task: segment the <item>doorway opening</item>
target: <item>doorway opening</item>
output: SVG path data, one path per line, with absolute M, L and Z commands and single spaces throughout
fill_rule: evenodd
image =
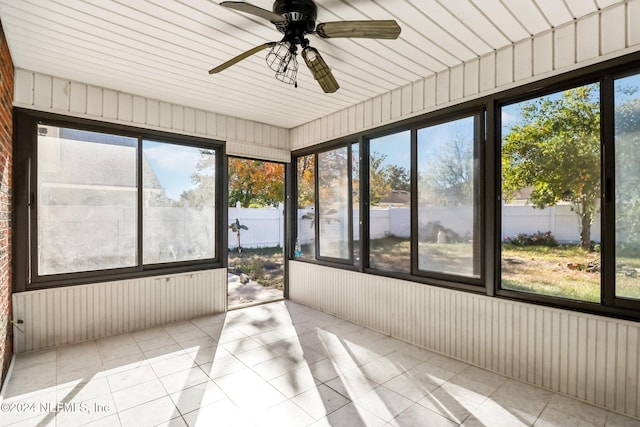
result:
M 234 157 L 229 157 L 228 162 L 228 269 L 228 310 L 284 299 L 284 249 L 285 244 L 284 221 L 285 179 L 284 164 L 280 163 Z

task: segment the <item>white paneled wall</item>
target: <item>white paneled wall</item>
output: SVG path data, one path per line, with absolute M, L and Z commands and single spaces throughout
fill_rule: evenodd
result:
M 574 397 L 631 416 L 640 417 L 640 324 L 603 317 L 498 299 L 475 294 L 291 261 L 289 295 L 292 300 L 354 322 L 414 344 L 502 374 Z
M 24 321 L 14 326 L 14 352 L 21 352 L 95 339 L 134 330 L 208 314 L 224 312 L 227 308 L 227 269 L 217 269 L 196 272 L 43 290 L 16 293 L 12 295 L 13 319 Z
M 232 117 L 142 97 L 122 92 L 41 74 L 22 69 L 15 69 L 15 82 L 14 106 L 120 124 L 225 141 L 227 154 L 277 161 L 290 162 L 289 130 L 283 128 Z
M 585 16 L 567 25 L 557 27 L 553 31 L 540 34 L 434 75 L 427 76 L 409 85 L 368 100 L 360 104 L 308 123 L 291 130 L 291 145 L 294 150 L 338 138 L 430 112 L 445 107 L 555 75 L 628 53 L 640 50 L 640 25 L 636 22 L 640 12 L 640 0 L 630 0 L 618 6 L 606 8 L 597 13 Z

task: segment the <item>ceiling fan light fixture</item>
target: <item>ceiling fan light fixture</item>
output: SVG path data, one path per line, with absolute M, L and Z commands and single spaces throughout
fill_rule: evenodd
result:
M 307 66 L 322 88 L 325 93 L 333 93 L 339 89 L 339 85 L 331 72 L 331 70 L 319 53 L 317 49 L 307 46 L 302 51 L 302 56 Z
M 289 41 L 282 41 L 272 46 L 266 56 L 266 62 L 271 69 L 277 73 L 285 72 L 293 58 L 295 58 L 295 47 Z
M 297 74 L 299 66 L 295 54 L 293 54 L 289 59 L 288 63 L 279 70 L 275 74 L 276 79 L 287 84 L 291 84 L 297 87 Z

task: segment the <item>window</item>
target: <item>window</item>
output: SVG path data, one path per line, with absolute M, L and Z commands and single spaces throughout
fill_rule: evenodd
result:
M 295 244 L 294 254 L 296 258 L 300 258 L 315 259 L 315 244 L 316 240 L 315 221 L 315 154 L 303 156 L 298 158 L 296 162 L 297 203 L 297 238 Z
M 417 204 L 418 226 L 417 235 L 418 269 L 422 271 L 450 274 L 480 278 L 480 256 L 479 186 L 478 153 L 476 133 L 478 117 L 472 116 L 420 129 L 417 133 L 417 151 L 418 193 Z
M 317 253 L 309 253 L 304 260 L 365 273 L 453 288 L 601 314 L 640 320 L 640 95 L 640 74 L 636 55 L 631 59 L 615 61 L 615 65 L 560 76 L 404 121 L 393 128 L 389 126 L 355 135 L 360 143 L 329 142 L 294 154 L 298 171 L 298 199 L 306 198 L 307 212 L 316 208 L 319 213 Z M 315 230 L 300 224 L 298 239 Z M 316 165 L 316 176 L 306 171 L 310 163 Z M 350 149 L 351 167 L 347 167 Z
M 614 141 L 615 157 L 615 270 L 615 295 L 621 298 L 640 299 L 640 91 L 640 73 L 616 80 L 614 84 L 615 112 L 615 137 Z
M 215 165 L 216 159 L 215 152 L 211 150 L 144 140 L 143 148 L 143 263 L 149 264 L 210 259 L 215 258 Z
M 601 301 L 600 214 L 601 186 L 600 91 L 599 84 L 591 84 L 504 106 L 502 110 L 502 230 L 502 288 L 596 303 Z
M 355 265 L 359 266 L 361 261 L 360 252 L 360 227 L 361 223 L 360 214 L 360 143 L 355 143 L 351 145 L 352 156 L 351 154 L 351 163 L 352 167 L 351 172 L 351 188 L 352 210 L 353 220 L 352 224 L 353 257 Z
M 137 266 L 137 148 L 138 142 L 135 138 L 92 132 L 80 131 L 64 127 L 41 125 L 38 127 L 37 144 L 39 160 L 37 164 L 37 227 L 37 273 L 44 276 L 57 274 Z
M 349 150 L 347 146 L 319 153 L 317 158 L 318 164 L 318 206 L 317 213 L 319 248 L 319 256 L 323 257 L 347 260 L 351 258 L 350 249 L 351 236 L 350 201 L 350 190 L 349 177 L 350 173 Z
M 410 180 L 411 160 L 411 134 L 409 130 L 369 140 L 369 246 L 369 268 L 406 273 L 411 273 L 411 184 Z
M 16 116 L 16 158 L 23 161 L 16 166 L 16 213 L 15 217 L 16 241 L 16 289 L 65 285 L 180 271 L 220 267 L 219 255 L 223 242 L 215 235 L 223 219 L 216 209 L 221 192 L 219 145 L 200 139 L 185 137 L 180 139 L 155 132 L 144 134 L 135 129 L 102 127 L 80 120 L 68 123 L 51 116 L 17 111 Z

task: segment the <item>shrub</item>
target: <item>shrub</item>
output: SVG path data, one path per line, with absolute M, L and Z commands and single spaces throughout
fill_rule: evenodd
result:
M 429 222 L 420 227 L 419 235 L 422 242 L 438 242 L 438 233 L 440 232 L 444 233 L 446 237 L 446 241 L 452 243 L 458 243 L 462 242 L 469 241 L 470 237 L 466 235 L 464 237 L 459 235 L 457 232 L 440 224 L 440 221 L 433 222 Z
M 550 231 L 544 232 L 545 233 L 538 231 L 533 234 L 519 233 L 514 237 L 506 237 L 504 240 L 505 243 L 509 243 L 518 246 L 545 246 L 552 247 L 559 246 L 555 238 Z

